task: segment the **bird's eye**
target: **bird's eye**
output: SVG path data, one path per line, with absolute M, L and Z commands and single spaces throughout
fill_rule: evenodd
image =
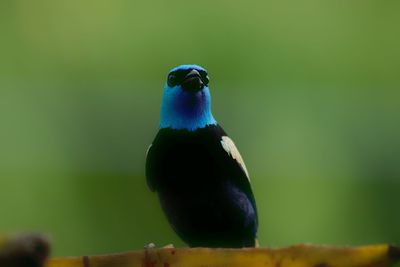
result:
M 176 76 L 174 74 L 170 74 L 168 77 L 167 82 L 168 86 L 173 87 L 177 84 L 176 80 Z
M 209 82 L 209 77 L 207 74 L 203 79 L 204 84 L 207 86 Z
M 209 77 L 207 73 L 208 72 L 202 71 L 200 73 L 203 83 L 207 86 L 209 82 Z

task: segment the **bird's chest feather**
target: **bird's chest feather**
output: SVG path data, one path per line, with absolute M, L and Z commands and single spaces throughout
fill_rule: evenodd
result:
M 216 187 L 221 183 L 225 176 L 223 170 L 222 157 L 226 156 L 220 142 L 221 138 L 212 128 L 196 131 L 165 130 L 159 133 L 152 147 L 156 156 L 154 163 L 161 190 L 163 189 L 177 191 L 190 189 L 190 191 L 209 190 L 210 185 Z

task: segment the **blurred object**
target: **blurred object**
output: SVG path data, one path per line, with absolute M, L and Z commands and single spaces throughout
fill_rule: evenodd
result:
M 18 236 L 14 238 L 4 237 L 0 237 L 0 267 L 40 267 L 44 265 L 44 263 L 48 256 L 50 251 L 50 246 L 48 240 L 44 236 L 37 234 L 28 234 L 24 235 Z
M 240 267 L 255 267 L 259 266 L 270 267 L 291 267 L 295 266 L 306 267 L 384 267 L 391 266 L 400 260 L 400 248 L 387 245 L 375 245 L 359 247 L 338 247 L 303 245 L 298 245 L 285 248 L 277 249 L 269 249 L 265 248 L 255 249 L 212 249 L 208 248 L 162 249 L 148 249 L 144 251 L 136 251 L 118 254 L 98 256 L 90 256 L 67 258 L 58 258 L 49 260 L 46 267 L 117 267 L 198 267 L 202 266 L 215 267 L 219 266 Z

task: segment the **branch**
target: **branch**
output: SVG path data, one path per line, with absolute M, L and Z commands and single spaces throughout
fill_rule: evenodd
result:
M 225 249 L 195 248 L 183 248 L 179 249 L 171 248 L 151 248 L 143 250 L 109 255 L 75 257 L 53 258 L 46 261 L 49 251 L 49 245 L 46 239 L 40 235 L 26 235 L 12 238 L 0 236 L 0 267 L 227 267 L 333 267 L 382 267 L 391 266 L 400 260 L 400 247 L 385 244 L 356 247 L 343 247 L 308 245 L 298 245 L 285 248 L 279 248 L 275 249 L 269 248 Z
M 48 261 L 45 267 L 207 267 L 221 267 L 225 266 L 234 267 L 257 267 L 261 266 L 268 267 L 366 267 L 381 267 L 390 266 L 400 260 L 400 247 L 397 247 L 383 244 L 385 245 L 374 245 L 358 247 L 339 247 L 304 245 L 298 245 L 285 248 L 275 249 L 263 248 L 241 249 L 222 249 L 192 248 L 172 249 L 170 248 L 152 249 L 100 256 L 90 256 L 66 258 L 55 258 Z

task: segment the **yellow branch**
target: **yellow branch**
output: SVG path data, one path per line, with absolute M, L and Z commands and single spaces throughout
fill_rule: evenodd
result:
M 179 249 L 171 248 L 154 248 L 117 254 L 105 255 L 62 258 L 54 258 L 46 261 L 44 267 L 258 267 L 262 266 L 267 267 L 380 267 L 391 266 L 395 263 L 400 261 L 400 247 L 383 244 L 358 247 L 342 247 L 307 245 L 300 245 L 283 248 L 273 249 L 269 248 L 227 249 L 193 248 L 183 248 Z M 14 237 L 0 236 L 0 267 L 26 267 L 29 261 L 29 266 L 42 266 L 49 252 L 49 245 L 46 239 L 40 235 L 26 235 Z
M 91 256 L 64 258 L 55 258 L 48 261 L 45 267 L 258 267 L 260 266 L 269 267 L 379 267 L 390 266 L 400 260 L 400 248 L 383 244 L 358 247 L 337 247 L 305 245 L 300 245 L 277 249 L 262 248 L 248 249 L 224 249 L 190 248 L 175 249 L 171 248 L 151 249 L 140 251 L 136 251 L 117 254 L 98 256 Z

